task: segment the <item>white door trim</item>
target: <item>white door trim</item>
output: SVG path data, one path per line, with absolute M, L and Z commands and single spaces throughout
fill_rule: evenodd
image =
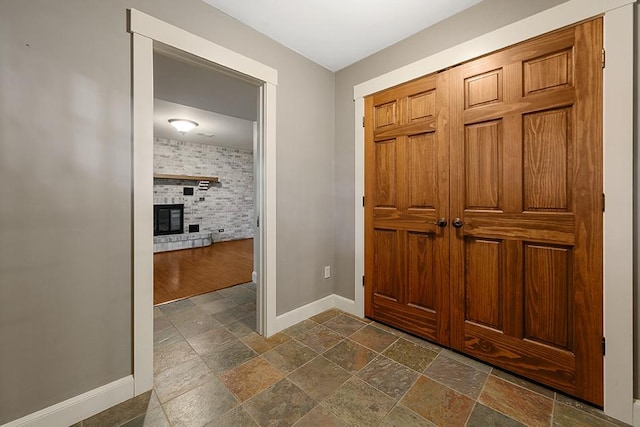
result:
M 604 45 L 606 53 L 606 66 L 604 70 L 603 102 L 604 190 L 606 197 L 606 210 L 604 216 L 604 335 L 606 339 L 605 376 L 605 413 L 628 423 L 640 423 L 639 419 L 633 419 L 633 389 L 634 385 L 633 350 L 634 333 L 633 322 L 633 166 L 634 160 L 633 156 L 634 66 L 634 8 L 632 3 L 608 12 L 604 15 Z
M 604 77 L 604 180 L 607 204 L 604 226 L 604 325 L 607 342 L 607 355 L 605 359 L 605 413 L 627 423 L 633 423 L 633 339 L 633 205 L 633 62 L 634 55 L 633 0 L 571 0 L 565 3 L 410 64 L 354 86 L 355 114 L 355 290 L 355 314 L 364 313 L 364 293 L 361 288 L 364 268 L 364 210 L 362 206 L 364 191 L 364 133 L 361 127 L 365 96 L 534 37 L 599 15 L 604 15 L 604 34 L 607 60 Z
M 134 395 L 138 395 L 153 388 L 153 273 L 152 245 L 153 165 L 153 41 L 159 42 L 264 82 L 261 88 L 261 98 L 260 167 L 262 174 L 257 177 L 259 184 L 256 188 L 260 221 L 259 244 L 258 286 L 259 290 L 258 313 L 262 320 L 263 328 L 260 332 L 268 336 L 275 333 L 276 317 L 276 284 L 275 280 L 276 254 L 276 101 L 277 70 L 272 68 L 134 9 L 131 9 L 129 30 L 133 35 L 132 77 L 133 87 L 132 127 L 133 139 L 133 356 Z

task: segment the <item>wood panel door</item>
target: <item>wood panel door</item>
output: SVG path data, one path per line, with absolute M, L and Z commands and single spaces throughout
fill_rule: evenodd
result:
M 365 103 L 365 315 L 416 334 L 599 405 L 603 404 L 602 309 L 602 19 L 598 19 L 538 38 L 366 98 Z M 444 228 L 437 225 L 440 217 L 448 223 Z
M 460 219 L 459 227 L 452 231 L 451 248 L 452 299 L 451 344 L 455 349 L 599 405 L 603 405 L 602 306 L 602 71 L 601 67 L 602 21 L 598 19 L 529 41 L 451 69 L 451 216 Z
M 448 343 L 449 300 L 449 227 L 437 220 L 448 218 L 449 200 L 449 145 L 448 114 L 449 90 L 448 73 L 440 73 L 420 79 L 366 98 L 365 151 L 365 274 L 367 282 L 365 289 L 365 311 L 367 316 L 442 343 Z

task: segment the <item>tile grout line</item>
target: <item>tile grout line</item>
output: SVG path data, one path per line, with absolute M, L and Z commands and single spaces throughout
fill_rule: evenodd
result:
M 495 370 L 491 365 L 485 365 L 490 369 L 487 371 L 480 369 L 472 364 L 464 362 L 467 356 L 458 353 L 450 349 L 433 345 L 439 348 L 437 352 L 403 336 L 403 332 L 398 330 L 394 333 L 379 327 L 376 322 L 365 322 L 357 329 L 348 335 L 342 333 L 327 326 L 325 324 L 342 316 L 362 322 L 359 318 L 350 315 L 340 310 L 335 309 L 338 314 L 321 323 L 309 318 L 297 323 L 297 325 L 307 320 L 317 323 L 309 329 L 296 335 L 290 335 L 282 331 L 291 341 L 311 350 L 316 354 L 311 360 L 297 367 L 292 372 L 288 373 L 282 371 L 273 365 L 263 355 L 276 349 L 287 342 L 278 344 L 274 347 L 263 353 L 257 353 L 229 329 L 229 325 L 241 321 L 237 319 L 227 324 L 220 323 L 220 327 L 211 329 L 223 329 L 234 337 L 234 339 L 242 343 L 254 352 L 255 356 L 235 367 L 219 373 L 214 372 L 204 361 L 203 358 L 207 353 L 200 355 L 195 349 L 169 316 L 161 311 L 161 315 L 154 319 L 166 317 L 170 325 L 174 327 L 179 337 L 183 339 L 194 353 L 200 362 L 204 364 L 209 374 L 213 373 L 215 377 L 236 400 L 236 406 L 220 416 L 215 418 L 211 421 L 222 418 L 237 408 L 242 408 L 251 418 L 255 422 L 259 425 L 255 419 L 246 409 L 245 404 L 251 401 L 257 396 L 273 387 L 285 378 L 299 389 L 316 404 L 312 408 L 295 422 L 296 425 L 307 415 L 314 410 L 319 407 L 323 408 L 342 421 L 346 421 L 323 405 L 329 397 L 334 395 L 336 391 L 354 378 L 369 386 L 383 395 L 394 400 L 394 404 L 381 420 L 384 421 L 392 411 L 399 407 L 403 407 L 423 419 L 426 419 L 411 409 L 401 405 L 401 401 L 419 380 L 421 375 L 459 394 L 471 398 L 467 394 L 460 392 L 445 384 L 433 378 L 429 377 L 426 373 L 433 363 L 441 357 L 445 357 L 479 372 L 486 373 L 486 377 L 482 383 L 477 397 L 473 399 L 473 405 L 465 422 L 465 426 L 469 421 L 478 404 L 483 404 L 479 400 L 485 389 L 490 376 L 495 377 L 495 380 L 499 380 L 551 401 L 550 425 L 553 425 L 556 413 L 557 405 L 561 404 L 587 415 L 595 419 L 607 421 L 595 414 L 592 414 L 578 407 L 558 401 L 559 394 L 552 389 L 553 396 L 549 397 L 537 391 L 516 383 L 508 379 L 500 377 L 494 374 Z M 238 398 L 232 393 L 220 379 L 220 375 L 231 370 L 242 366 L 257 358 L 261 358 L 267 363 L 282 374 L 283 377 L 265 389 L 260 391 L 243 402 L 240 402 Z M 322 399 L 317 401 L 290 379 L 291 375 L 318 358 L 322 357 L 329 362 L 337 366 L 349 375 L 346 380 L 339 385 L 329 394 Z M 377 388 L 360 377 L 359 374 L 370 366 L 380 356 L 381 356 L 413 372 L 418 374 L 416 378 L 407 389 L 397 400 Z M 355 373 L 351 373 L 324 356 L 329 351 L 333 349 L 340 344 L 347 340 L 356 345 L 361 346 L 369 351 L 373 352 L 374 356 L 371 360 Z M 401 338 L 410 343 L 423 349 L 436 352 L 436 356 L 428 363 L 422 372 L 416 370 L 384 354 L 383 353 L 397 343 Z M 341 339 L 335 344 L 325 350 L 318 352 L 308 345 L 300 341 L 298 337 L 306 333 L 317 329 L 322 326 L 327 330 L 341 336 Z M 365 329 L 369 325 L 378 330 L 389 334 L 395 337 L 395 340 L 379 351 L 358 342 L 351 338 L 355 334 Z M 205 382 L 179 395 L 173 397 L 168 401 L 163 403 L 158 399 L 161 410 L 167 421 L 172 425 L 165 409 L 165 405 L 177 398 L 207 383 Z M 215 301 L 226 300 L 232 302 L 245 311 L 248 317 L 249 312 L 230 298 L 225 297 Z M 514 418 L 491 407 L 488 408 L 513 420 Z M 444 351 L 446 350 L 457 356 L 461 359 L 449 357 Z M 228 347 L 234 341 L 230 341 L 215 349 Z M 178 314 L 192 307 L 186 307 L 170 315 Z M 426 343 L 430 344 L 432 342 L 411 336 Z M 154 333 L 154 335 L 168 329 L 168 327 Z M 196 358 L 194 357 L 182 363 L 186 363 Z M 468 358 L 471 363 L 477 360 Z M 206 313 L 213 318 L 213 313 Z M 199 307 L 199 305 L 194 303 L 194 307 Z M 83 421 L 80 422 L 80 426 L 84 425 Z M 248 293 L 250 290 L 245 289 Z M 163 372 L 171 368 L 167 368 Z
M 207 369 L 209 374 L 213 374 L 220 383 L 230 394 L 237 402 L 238 404 L 242 404 L 237 397 L 227 388 L 226 384 L 222 381 L 220 377 L 220 373 L 213 372 L 210 367 L 206 364 L 202 358 L 202 355 L 197 351 L 195 349 L 189 341 L 177 327 L 171 319 L 167 317 L 172 326 L 176 329 L 177 333 L 179 334 L 196 355 L 196 356 L 200 361 Z M 157 398 L 168 422 L 171 424 L 171 422 L 166 412 L 165 405 L 177 398 L 191 391 L 196 389 L 209 382 L 214 381 L 212 380 L 208 381 L 182 393 L 173 397 L 165 402 L 161 402 L 159 398 Z M 210 330 L 221 329 L 225 329 L 229 333 L 234 336 L 238 341 L 242 342 L 239 338 L 235 337 L 232 332 L 228 330 L 225 324 L 221 324 L 221 326 L 217 328 L 213 328 Z M 231 344 L 231 342 L 222 345 L 221 348 Z M 190 362 L 190 361 L 196 358 L 195 357 L 188 360 L 182 363 Z M 215 301 L 227 299 L 226 297 Z M 155 383 L 153 389 L 155 393 Z M 208 330 L 202 334 L 209 332 Z M 197 308 L 198 305 L 194 303 Z M 172 368 L 169 368 L 164 371 L 168 370 Z M 177 312 L 186 310 L 180 310 Z M 253 360 L 254 358 L 249 360 Z M 256 356 L 259 357 L 260 355 Z
M 400 402 L 417 382 L 423 374 L 393 359 L 386 356 L 380 352 L 377 351 L 359 343 L 349 337 L 354 334 L 368 325 L 368 323 L 361 328 L 356 331 L 349 336 L 344 338 L 340 341 L 348 340 L 354 343 L 374 352 L 375 353 L 375 357 L 359 370 L 353 374 L 345 370 L 347 372 L 351 375 L 344 383 L 337 387 L 334 391 L 341 387 L 349 381 L 354 378 L 360 381 L 369 386 L 383 395 L 395 401 L 392 407 L 383 418 L 382 421 L 392 412 L 394 408 L 398 406 Z M 376 360 L 380 356 L 393 362 L 414 372 L 418 374 L 416 378 L 404 393 L 398 399 L 394 399 L 394 398 L 358 376 L 358 374 L 364 370 Z M 397 339 L 382 350 L 384 351 L 400 339 L 401 337 L 391 334 L 395 336 Z M 321 356 L 333 363 L 333 362 L 325 357 L 323 352 Z M 425 418 L 417 414 L 419 416 L 423 419 Z M 433 362 L 432 360 L 429 365 Z M 341 368 L 344 370 L 344 368 L 340 367 Z
M 476 406 L 480 403 L 476 400 L 475 399 L 472 407 L 471 410 L 467 416 L 466 420 L 465 421 L 464 426 L 467 426 L 476 407 Z
M 418 371 L 412 370 L 419 374 L 416 378 L 402 395 L 396 400 L 394 405 L 385 416 L 383 419 L 383 422 L 389 415 L 393 410 L 401 404 L 401 400 L 406 396 L 419 380 L 421 375 Z M 425 421 L 432 422 L 421 415 L 404 406 L 405 408 L 410 410 L 422 419 L 427 420 Z M 387 394 L 378 389 L 374 386 L 370 384 L 363 380 L 364 382 L 368 384 L 375 389 L 388 396 Z M 406 366 L 395 361 L 393 359 L 387 358 L 388 359 L 402 366 Z M 385 358 L 387 357 L 381 354 L 379 355 Z M 407 368 L 411 370 L 408 366 Z

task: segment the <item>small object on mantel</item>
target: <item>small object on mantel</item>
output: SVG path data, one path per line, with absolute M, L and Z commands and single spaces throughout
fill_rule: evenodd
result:
M 178 180 L 201 181 L 207 181 L 211 183 L 218 183 L 220 178 L 212 176 L 202 176 L 182 175 L 160 174 L 154 174 L 154 179 L 163 179 Z

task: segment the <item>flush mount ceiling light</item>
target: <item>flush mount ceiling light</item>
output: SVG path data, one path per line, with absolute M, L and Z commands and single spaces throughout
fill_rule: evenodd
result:
M 183 119 L 169 119 L 168 121 L 172 126 L 176 128 L 177 131 L 183 134 L 187 133 L 193 129 L 198 126 L 198 123 L 194 121 Z

